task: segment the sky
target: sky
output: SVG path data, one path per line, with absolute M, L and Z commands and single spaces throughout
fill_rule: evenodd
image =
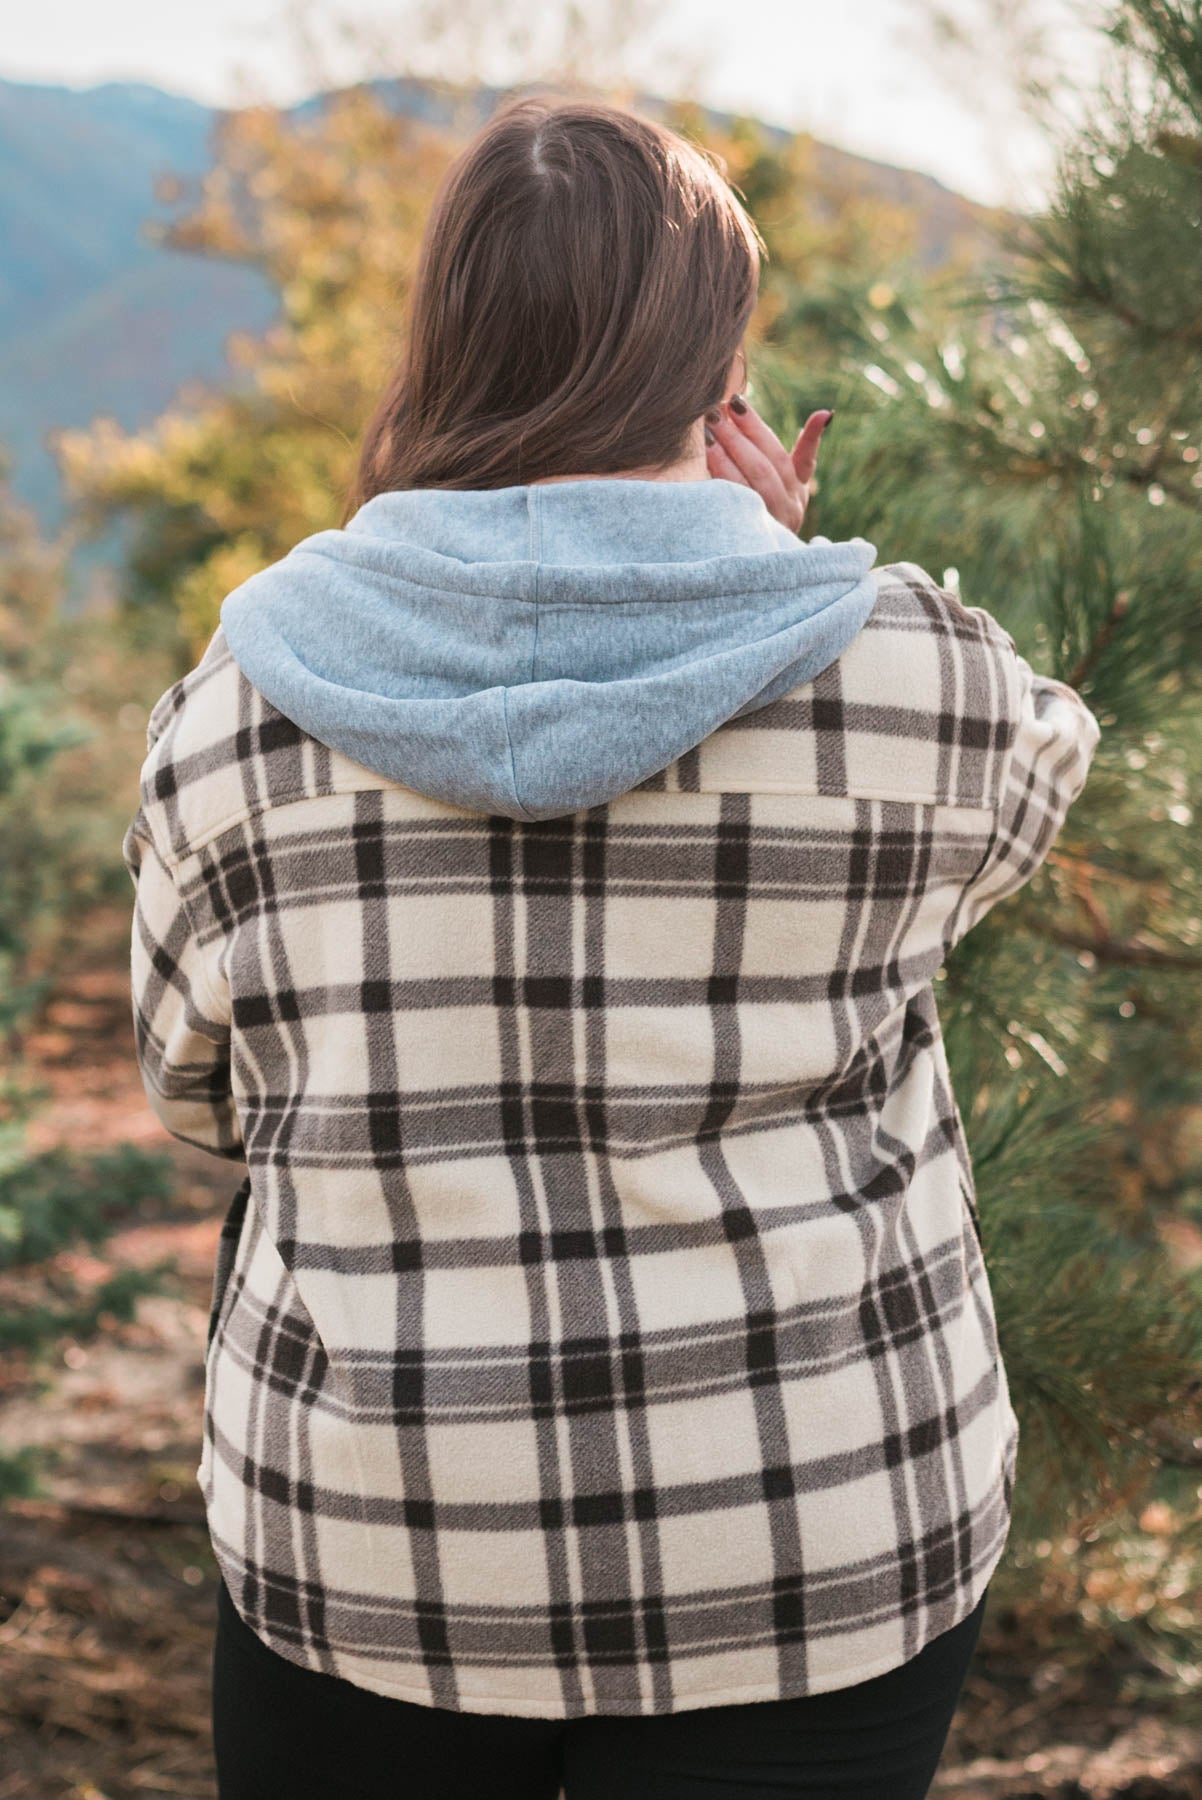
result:
M 880 160 L 929 173 L 972 199 L 1020 208 L 1037 204 L 1050 178 L 1054 151 L 1047 132 L 1030 125 L 1003 77 L 988 23 L 998 0 L 943 0 L 969 31 L 968 58 L 955 65 L 936 52 L 926 0 L 738 0 L 588 0 L 585 5 L 621 23 L 624 9 L 656 19 L 645 33 L 627 28 L 626 43 L 648 38 L 640 72 L 654 92 L 674 86 L 657 80 L 681 57 L 696 70 L 696 91 L 714 105 L 742 110 Z M 112 80 L 140 80 L 220 106 L 256 98 L 284 104 L 337 80 L 396 69 L 416 40 L 432 42 L 430 69 L 465 73 L 471 46 L 485 45 L 478 73 L 493 79 L 533 72 L 526 59 L 495 42 L 496 0 L 250 0 L 43 0 L 9 12 L 0 46 L 0 77 L 82 87 Z M 1068 17 L 1075 0 L 1008 0 L 1009 15 L 1059 24 L 1056 55 L 1063 67 L 1084 73 L 1097 61 L 1099 39 L 1075 28 Z M 516 18 L 523 0 L 515 0 L 507 15 Z

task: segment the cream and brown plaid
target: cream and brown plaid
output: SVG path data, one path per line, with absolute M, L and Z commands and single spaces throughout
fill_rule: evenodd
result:
M 535 823 L 466 811 L 398 785 L 318 743 L 278 713 L 239 673 L 219 628 L 199 665 L 154 707 L 140 806 L 124 845 L 136 892 L 131 971 L 138 1051 L 148 1095 L 168 1130 L 249 1168 L 223 1234 L 210 1327 L 200 1481 L 217 1558 L 240 1612 L 273 1650 L 376 1692 L 452 1709 L 559 1717 L 655 1713 L 846 1687 L 904 1662 L 973 1609 L 1005 1546 L 1018 1441 L 979 1242 L 972 1173 L 931 985 L 952 944 L 1041 864 L 1087 774 L 1099 725 L 1072 689 L 1033 673 L 999 623 L 903 562 L 876 570 L 877 605 L 852 645 L 817 679 L 727 724 L 644 784 L 610 803 Z

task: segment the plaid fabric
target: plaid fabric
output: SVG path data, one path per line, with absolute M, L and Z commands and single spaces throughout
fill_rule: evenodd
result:
M 155 706 L 140 806 L 124 845 L 136 892 L 131 971 L 139 1057 L 149 1098 L 171 1132 L 249 1167 L 222 1240 L 208 1347 L 201 1483 L 216 1555 L 241 1614 L 279 1655 L 375 1691 L 452 1709 L 548 1716 L 654 1713 L 836 1689 L 899 1665 L 972 1610 L 1003 1552 L 1018 1442 L 980 1246 L 972 1174 L 931 985 L 951 945 L 1043 860 L 1087 774 L 1099 726 L 1074 691 L 1034 674 L 999 624 L 905 562 L 879 569 L 876 609 L 848 650 L 818 679 L 723 727 L 652 779 L 611 803 L 535 824 L 465 811 L 390 782 L 305 736 L 246 683 L 218 630 L 199 665 Z

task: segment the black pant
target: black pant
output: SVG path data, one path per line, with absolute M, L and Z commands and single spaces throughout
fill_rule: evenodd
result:
M 213 1724 L 220 1800 L 555 1800 L 562 1790 L 565 1800 L 788 1800 L 794 1796 L 822 1796 L 824 1800 L 923 1800 L 938 1764 L 984 1616 L 985 1594 L 974 1612 L 903 1665 L 850 1687 L 795 1699 L 707 1707 L 671 1714 L 634 1717 L 603 1715 L 562 1721 L 451 1711 L 376 1694 L 278 1656 L 240 1619 L 227 1589 L 220 1584 L 212 1671 Z

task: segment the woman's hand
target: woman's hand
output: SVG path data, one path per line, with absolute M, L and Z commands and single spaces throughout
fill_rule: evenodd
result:
M 710 476 L 746 485 L 758 492 L 774 518 L 793 532 L 800 531 L 811 492 L 819 445 L 824 431 L 833 416 L 833 408 L 811 413 L 790 453 L 742 395 L 736 395 L 724 406 L 711 409 L 705 416 L 706 456 Z

